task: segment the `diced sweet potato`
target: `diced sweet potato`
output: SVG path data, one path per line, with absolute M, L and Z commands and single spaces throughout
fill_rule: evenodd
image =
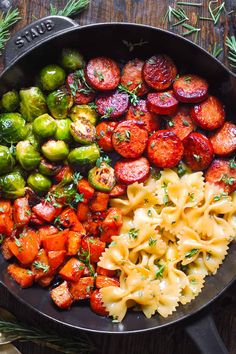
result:
M 26 197 L 22 197 L 15 200 L 13 206 L 13 215 L 14 221 L 17 227 L 21 227 L 25 226 L 30 222 L 31 216 L 31 211 L 28 200 Z
M 54 207 L 51 203 L 44 201 L 41 203 L 40 203 L 33 207 L 33 212 L 40 218 L 48 222 L 52 222 L 61 212 L 62 208 L 60 207 Z
M 81 245 L 81 241 L 83 234 L 79 232 L 71 231 L 70 230 L 68 234 L 67 251 L 67 255 L 72 256 L 77 254 L 79 250 Z
M 95 285 L 96 283 L 96 288 L 100 289 L 101 288 L 111 286 L 115 286 L 119 287 L 120 285 L 119 281 L 117 280 L 119 279 L 111 278 L 106 276 L 100 275 L 99 274 L 96 278 L 96 280 Z
M 10 264 L 7 268 L 7 270 L 10 275 L 22 288 L 26 288 L 32 286 L 32 285 L 34 281 L 34 274 L 28 269 L 23 268 L 16 264 Z
M 1 248 L 2 254 L 4 258 L 4 259 L 8 260 L 12 258 L 13 257 L 13 253 L 11 251 L 9 247 L 9 242 L 11 242 L 11 239 L 9 238 L 5 238 L 2 243 Z
M 89 210 L 89 206 L 85 203 L 79 203 L 77 209 L 77 214 L 78 220 L 82 222 L 86 220 L 88 216 Z
M 95 192 L 95 193 L 90 205 L 90 209 L 94 212 L 98 212 L 105 211 L 107 208 L 109 200 L 109 194 L 101 192 Z
M 49 274 L 50 268 L 48 257 L 46 251 L 43 249 L 41 249 L 38 253 L 38 254 L 33 263 L 31 267 L 33 274 L 35 274 L 35 279 L 36 281 L 43 277 L 47 276 Z
M 120 209 L 116 208 L 110 208 L 108 211 L 107 215 L 101 226 L 102 230 L 101 237 L 101 241 L 108 243 L 109 242 L 110 244 L 111 240 L 111 237 L 119 234 L 120 229 L 123 223 L 123 218 Z
M 53 270 L 57 269 L 63 262 L 65 258 L 66 254 L 66 252 L 65 250 L 62 250 L 58 251 L 50 251 L 48 252 L 48 256 L 50 267 Z
M 38 279 L 37 283 L 42 287 L 48 287 L 51 283 L 54 277 L 54 275 L 49 275 L 51 276 L 46 276 L 39 279 Z
M 85 199 L 88 199 L 93 197 L 95 191 L 93 187 L 92 187 L 86 179 L 81 179 L 78 183 L 77 188 L 78 192 L 82 194 L 83 194 Z
M 91 237 L 84 237 L 82 240 L 81 246 L 81 250 L 80 252 L 82 256 L 84 252 L 85 253 L 89 253 L 90 255 L 90 261 L 93 262 L 98 262 L 101 255 L 104 251 L 106 246 L 105 242 L 102 242 L 99 238 Z
M 38 231 L 39 233 L 39 237 L 41 242 L 45 239 L 43 238 L 49 237 L 47 236 L 52 235 L 58 233 L 58 229 L 52 225 L 48 225 L 40 227 Z
M 84 263 L 83 263 L 76 258 L 72 257 L 74 258 L 69 259 L 67 262 L 59 272 L 60 276 L 65 280 L 72 281 L 74 282 L 79 280 L 79 279 L 82 275 L 84 271 Z
M 51 290 L 50 294 L 53 301 L 58 307 L 62 309 L 69 309 L 73 301 L 73 299 L 68 287 L 68 285 L 66 281 L 65 281 L 57 287 L 52 290 Z
M 82 300 L 90 297 L 92 293 L 94 286 L 94 278 L 92 277 L 82 277 L 84 278 L 80 278 L 78 282 L 72 283 L 70 285 L 70 292 L 73 297 L 74 300 Z
M 13 221 L 10 215 L 8 214 L 1 214 L 0 217 L 0 234 L 2 234 L 6 236 L 10 236 L 12 234 L 14 225 Z
M 9 243 L 9 247 L 11 251 L 14 255 L 19 261 L 21 263 L 25 265 L 30 264 L 34 261 L 38 253 L 39 247 L 39 240 L 38 236 L 34 230 L 30 229 L 28 229 L 21 234 L 20 237 L 10 241 Z
M 66 228 L 71 228 L 71 230 L 80 232 L 85 233 L 85 230 L 83 226 L 78 219 L 76 214 L 74 210 L 73 209 L 68 207 L 60 214 L 59 220 L 60 224 Z
M 96 270 L 97 274 L 109 277 L 111 277 L 115 276 L 116 272 L 116 271 L 103 268 L 99 266 L 98 265 Z
M 47 238 L 46 236 L 42 242 L 44 247 L 46 251 L 57 251 L 66 250 L 66 245 L 68 237 L 68 234 L 69 230 L 67 229 L 65 230 L 60 232 L 56 234 L 50 235 Z

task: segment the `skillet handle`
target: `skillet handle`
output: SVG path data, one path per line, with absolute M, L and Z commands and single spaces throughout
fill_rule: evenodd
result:
M 210 313 L 205 313 L 198 317 L 194 317 L 194 320 L 191 320 L 191 322 L 186 324 L 185 329 L 188 335 L 192 340 L 195 344 L 199 350 L 199 353 L 204 354 L 227 354 L 229 353 L 224 344 L 220 336 L 216 327 L 214 319 Z
M 14 34 L 8 42 L 4 54 L 4 63 L 5 67 L 7 67 L 24 54 L 34 48 L 40 44 L 72 27 L 79 26 L 76 22 L 67 17 L 59 16 L 47 16 L 36 21 L 28 25 Z

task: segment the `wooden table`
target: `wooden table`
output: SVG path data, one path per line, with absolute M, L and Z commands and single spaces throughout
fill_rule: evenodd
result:
M 173 327 L 157 332 L 153 332 L 141 334 L 120 336 L 98 335 L 91 335 L 99 349 L 98 354 L 150 354 L 154 353 L 161 354 L 197 354 L 197 350 L 189 340 L 180 327 Z M 163 20 L 168 5 L 173 6 L 177 1 L 170 0 L 91 0 L 91 4 L 88 10 L 79 16 L 78 20 L 81 25 L 98 22 L 106 22 L 113 21 L 142 23 L 152 25 L 158 27 L 170 28 Z M 218 329 L 225 343 L 231 354 L 236 354 L 236 283 L 216 302 L 212 308 Z M 210 21 L 199 21 L 199 25 L 202 29 L 198 39 L 199 44 L 210 51 L 212 51 L 214 42 L 217 42 L 224 50 L 219 58 L 227 64 L 224 40 L 228 34 L 232 34 L 235 28 L 236 18 L 236 0 L 229 0 L 224 2 L 226 3 L 227 12 L 234 10 L 233 14 L 227 17 L 223 15 L 216 28 Z M 63 7 L 67 0 L 50 1 L 46 0 L 17 0 L 12 3 L 18 6 L 23 20 L 13 29 L 13 32 L 27 24 L 33 21 L 34 17 L 39 18 L 49 13 L 49 3 Z M 15 301 L 15 299 L 4 290 L 0 288 L 0 306 L 7 307 L 19 318 L 29 322 L 35 326 L 41 326 L 43 329 L 48 324 L 41 318 Z M 58 353 L 53 350 L 40 347 L 30 343 L 16 343 L 17 347 L 21 350 L 23 354 L 52 354 Z M 208 1 L 204 0 L 192 0 L 192 2 L 201 2 L 205 4 L 202 8 L 192 7 L 185 7 L 187 13 L 193 24 L 197 22 L 197 13 L 208 17 L 207 8 Z M 69 332 L 59 327 L 54 325 L 53 328 L 62 333 Z M 176 32 L 181 30 L 180 26 L 170 29 Z

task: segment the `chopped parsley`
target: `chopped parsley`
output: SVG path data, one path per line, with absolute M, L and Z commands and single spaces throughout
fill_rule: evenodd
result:
M 174 122 L 171 120 L 169 120 L 168 123 L 169 127 L 173 127 L 174 126 Z
M 0 234 L 0 244 L 2 244 L 3 240 L 4 242 L 5 236 L 4 234 Z
M 186 174 L 187 171 L 184 164 L 181 162 L 180 162 L 177 167 L 177 173 L 179 177 L 181 177 Z
M 185 258 L 190 258 L 199 252 L 199 249 L 195 248 L 185 253 Z
M 135 239 L 137 239 L 138 235 L 139 229 L 131 228 L 128 233 L 129 237 Z
M 191 77 L 189 76 L 185 76 L 184 79 L 185 84 L 186 83 L 190 83 L 191 81 Z
M 188 121 L 183 119 L 182 121 L 184 126 L 189 126 L 190 125 Z
M 97 71 L 95 68 L 94 72 L 94 76 L 97 77 L 100 82 L 104 81 L 104 77 L 102 73 L 103 72 Z
M 193 155 L 194 159 L 198 162 L 200 162 L 202 158 L 201 157 L 200 155 L 194 154 Z
M 194 200 L 194 193 L 193 192 L 189 192 L 188 195 L 191 202 L 195 201 Z
M 148 209 L 147 215 L 150 217 L 152 216 L 152 212 L 151 209 Z
M 102 116 L 101 115 L 101 119 L 109 119 L 114 110 L 113 107 L 109 107 L 106 109 L 106 113 Z
M 155 275 L 157 277 L 155 278 L 162 277 L 163 277 L 163 274 L 165 267 L 164 263 L 163 265 L 158 265 L 158 268 Z
M 111 160 L 109 156 L 105 155 L 106 156 L 99 157 L 96 162 L 96 167 L 101 167 L 101 164 L 104 162 L 109 165 L 111 164 Z
M 153 246 L 156 245 L 157 241 L 158 240 L 151 238 L 153 237 L 150 237 L 148 242 L 149 246 Z
M 232 168 L 236 168 L 236 164 L 235 159 L 231 159 L 229 162 L 229 167 Z
M 219 195 L 214 196 L 213 200 L 216 201 L 218 201 L 222 199 L 223 198 L 224 198 L 228 197 L 228 193 L 224 192 Z
M 222 181 L 227 185 L 233 185 L 235 181 L 235 178 L 233 177 L 231 177 L 226 174 L 222 174 L 220 180 L 221 181 Z

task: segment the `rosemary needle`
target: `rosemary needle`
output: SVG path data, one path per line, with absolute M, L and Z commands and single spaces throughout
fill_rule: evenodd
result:
M 177 5 L 188 6 L 193 6 L 202 7 L 203 5 L 203 3 L 198 3 L 184 2 L 181 1 L 177 2 Z
M 212 51 L 212 55 L 216 58 L 222 53 L 223 49 L 219 46 L 218 47 L 216 43 L 215 43 Z
M 226 40 L 225 44 L 229 49 L 228 58 L 231 63 L 229 64 L 233 67 L 236 68 L 236 40 L 235 36 L 230 36 L 232 37 L 227 37 Z
M 18 9 L 13 9 L 12 11 L 11 7 L 7 12 L 6 14 L 1 13 L 0 16 L 0 55 L 2 54 L 1 52 L 4 47 L 10 36 L 9 28 L 12 26 L 21 19 Z
M 69 0 L 66 5 L 63 9 L 59 10 L 51 4 L 50 5 L 50 13 L 51 15 L 68 16 L 68 17 L 71 16 L 76 15 L 82 11 L 89 5 L 90 1 L 91 0 Z

